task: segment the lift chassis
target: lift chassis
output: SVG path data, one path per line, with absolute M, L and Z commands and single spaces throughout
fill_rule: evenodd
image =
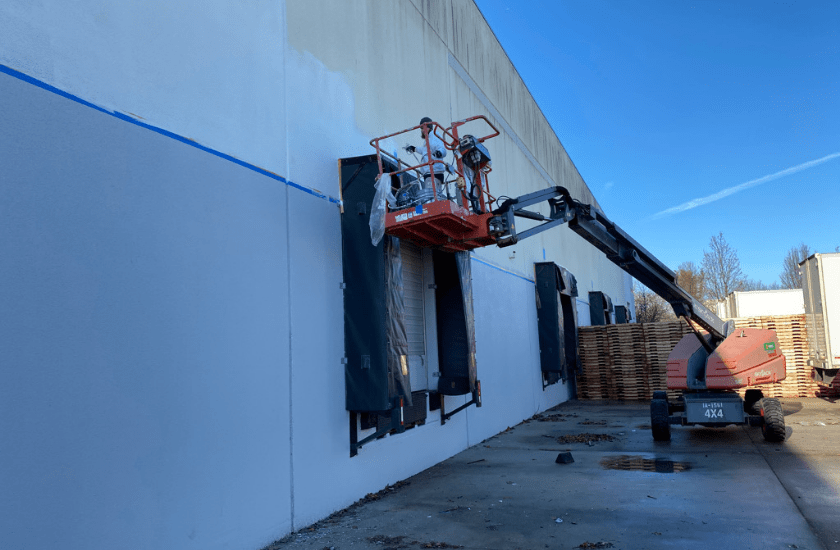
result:
M 677 284 L 676 274 L 611 221 L 597 207 L 575 200 L 566 188 L 558 186 L 502 201 L 487 193 L 489 153 L 482 143 L 499 132 L 476 139 L 469 136 L 459 137 L 456 129 L 466 121 L 459 121 L 449 128 L 441 129 L 441 137 L 456 158 L 461 194 L 455 201 L 431 201 L 388 213 L 385 226 L 389 234 L 416 240 L 418 244 L 449 250 L 467 250 L 491 244 L 506 247 L 547 230 L 564 224 L 603 253 L 610 260 L 668 302 L 677 316 L 684 318 L 692 330 L 674 347 L 667 361 L 667 389 L 682 394 L 670 401 L 666 391 L 655 391 L 651 401 L 651 423 L 653 438 L 658 441 L 670 440 L 672 425 L 694 425 L 719 427 L 736 424 L 761 426 L 764 439 L 773 442 L 783 442 L 786 434 L 781 405 L 777 399 L 767 398 L 755 386 L 780 381 L 786 377 L 786 361 L 774 330 L 735 328 L 733 321 L 725 322 Z M 523 230 L 516 229 L 519 220 L 529 220 L 530 226 Z M 371 141 L 380 155 L 379 141 L 385 137 Z M 401 169 L 393 175 L 419 168 L 414 166 Z M 744 399 L 736 391 L 747 387 Z

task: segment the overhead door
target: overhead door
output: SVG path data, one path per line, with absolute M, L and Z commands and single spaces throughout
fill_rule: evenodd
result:
M 409 363 L 411 386 L 413 391 L 428 389 L 428 385 L 426 369 L 426 353 L 424 295 L 423 274 L 423 263 L 421 249 L 409 241 L 401 240 L 400 245 L 402 260 L 405 312 L 405 321 L 408 343 Z

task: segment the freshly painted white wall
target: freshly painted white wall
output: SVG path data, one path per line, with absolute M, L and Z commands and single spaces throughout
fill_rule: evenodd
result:
M 9 76 L 0 73 L 0 166 L 0 440 L 0 545 L 4 548 L 211 548 L 257 546 L 291 528 L 289 491 L 289 318 L 286 187 L 275 180 L 149 130 L 128 123 Z
M 285 173 L 285 121 L 286 104 L 284 96 L 285 32 L 284 3 L 274 0 L 252 0 L 246 4 L 201 0 L 118 2 L 103 0 L 7 0 L 0 5 L 0 63 L 110 110 L 121 112 L 279 174 Z
M 370 138 L 414 125 L 425 114 L 445 123 L 476 114 L 486 114 L 503 132 L 488 144 L 494 159 L 492 191 L 512 196 L 554 185 L 567 186 L 578 199 L 596 202 L 471 0 L 417 2 L 258 0 L 245 7 L 206 1 L 115 3 L 98 0 L 25 2 L 14 0 L 0 5 L 0 64 L 24 75 L 0 74 L 0 306 L 0 439 L 11 450 L 0 464 L 0 532 L 10 534 L 0 547 L 112 549 L 131 539 L 134 548 L 256 548 L 319 519 L 374 490 L 407 477 L 568 398 L 564 383 L 541 388 L 532 263 L 552 260 L 570 270 L 579 281 L 579 324 L 588 324 L 587 290 L 603 290 L 617 303 L 632 302 L 623 273 L 567 228 L 554 229 L 506 250 L 485 248 L 474 253 L 473 274 L 478 366 L 485 403 L 442 424 L 433 412 L 425 425 L 366 445 L 357 457 L 349 458 L 348 413 L 344 410 L 342 278 L 337 158 L 371 153 Z M 449 411 L 466 400 L 446 397 Z

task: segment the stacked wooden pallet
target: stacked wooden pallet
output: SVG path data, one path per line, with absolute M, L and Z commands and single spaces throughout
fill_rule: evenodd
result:
M 668 355 L 679 340 L 692 330 L 685 321 L 678 320 L 661 323 L 610 325 L 606 326 L 583 327 L 579 329 L 582 372 L 578 377 L 578 398 L 585 399 L 648 400 L 654 391 L 666 390 L 666 366 Z M 759 387 L 767 397 L 832 397 L 840 395 L 840 376 L 833 387 L 827 388 L 817 385 L 811 378 L 811 368 L 807 364 L 807 334 L 804 315 L 785 315 L 734 319 L 737 328 L 761 328 L 775 330 L 778 337 L 780 350 L 786 357 L 787 375 L 784 381 Z M 681 391 L 668 391 L 669 398 L 676 398 Z M 744 394 L 746 387 L 738 392 Z
M 662 323 L 612 325 L 593 327 L 582 327 L 579 332 L 582 367 L 582 372 L 578 377 L 578 397 L 584 399 L 648 400 L 655 390 L 665 390 L 666 364 L 669 353 L 684 334 L 691 330 L 682 320 Z M 671 397 L 675 397 L 679 394 L 675 391 Z
M 786 379 L 781 382 L 760 386 L 765 396 L 786 398 L 797 397 L 831 397 L 840 395 L 838 386 L 827 388 L 820 386 L 813 381 L 811 377 L 812 368 L 807 364 L 808 354 L 808 342 L 805 315 L 787 315 L 785 316 L 766 316 L 734 319 L 737 328 L 745 327 L 771 329 L 776 332 L 779 342 L 780 351 L 785 355 L 787 368 Z M 743 395 L 745 390 L 738 392 Z
M 607 339 L 606 330 L 588 330 L 580 329 L 579 334 L 579 345 L 582 367 L 582 371 L 578 376 L 578 397 L 582 399 L 608 399 L 609 390 L 602 381 L 602 375 L 605 376 L 610 369 L 610 354 L 607 345 Z M 605 329 L 607 327 L 597 327 Z

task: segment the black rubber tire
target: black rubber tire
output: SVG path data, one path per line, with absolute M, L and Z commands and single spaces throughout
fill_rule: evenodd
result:
M 785 440 L 786 435 L 785 422 L 781 404 L 776 398 L 764 398 L 759 402 L 763 421 L 761 428 L 764 439 L 769 442 L 781 442 Z
M 652 399 L 655 400 L 667 400 L 667 392 L 665 391 L 655 391 L 653 394 Z
M 752 415 L 760 414 L 760 401 L 763 397 L 762 391 L 757 389 L 749 389 L 745 391 L 744 404 L 744 409 L 745 413 Z
M 668 406 L 667 400 L 661 399 L 655 399 L 651 401 L 651 428 L 654 441 L 670 441 L 671 437 L 670 428 Z

